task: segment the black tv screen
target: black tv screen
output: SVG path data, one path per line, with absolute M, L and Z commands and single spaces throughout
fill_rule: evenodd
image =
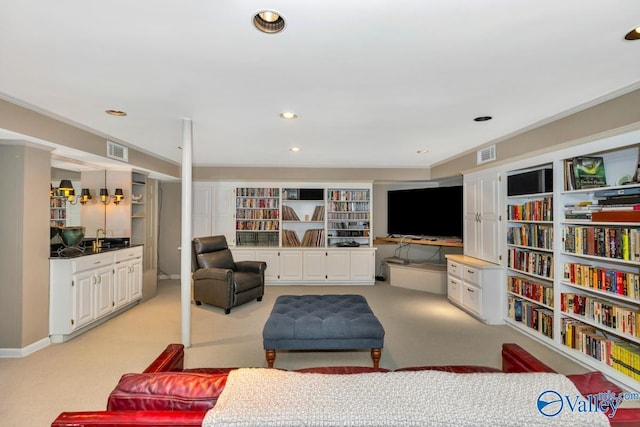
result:
M 388 190 L 388 199 L 387 234 L 392 235 L 411 235 L 429 237 L 452 237 L 461 238 L 463 233 L 463 186 L 452 186 L 450 187 L 438 187 L 402 190 Z

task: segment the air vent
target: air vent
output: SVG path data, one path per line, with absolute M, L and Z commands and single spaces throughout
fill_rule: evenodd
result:
M 128 148 L 126 147 L 111 141 L 107 141 L 107 157 L 114 159 L 120 160 L 128 163 Z
M 488 162 L 497 160 L 496 159 L 496 149 L 495 144 L 491 146 L 477 151 L 477 165 L 482 164 Z

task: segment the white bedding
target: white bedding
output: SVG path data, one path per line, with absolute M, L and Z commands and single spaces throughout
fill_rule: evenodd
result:
M 562 375 L 549 373 L 530 373 L 516 374 L 494 373 L 458 374 L 435 371 L 426 371 L 340 375 L 314 374 L 283 371 L 274 369 L 249 368 L 232 371 L 215 407 L 208 412 L 203 421 L 203 427 L 232 426 L 236 427 L 339 426 L 546 426 L 588 427 L 609 426 L 607 417 L 599 412 L 572 412 L 566 403 L 558 415 L 551 417 L 542 416 L 537 408 L 538 395 L 547 390 L 552 390 L 575 399 L 580 394 L 572 382 Z

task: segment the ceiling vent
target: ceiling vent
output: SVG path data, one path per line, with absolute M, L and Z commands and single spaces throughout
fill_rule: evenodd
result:
M 128 148 L 126 147 L 111 141 L 107 141 L 107 157 L 114 159 L 120 160 L 121 161 L 128 162 Z
M 496 149 L 495 145 L 491 146 L 477 151 L 477 164 L 479 165 L 488 162 L 497 160 L 496 159 Z

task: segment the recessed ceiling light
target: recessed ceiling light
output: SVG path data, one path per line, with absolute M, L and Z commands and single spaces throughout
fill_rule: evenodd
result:
M 474 121 L 478 122 L 482 122 L 492 120 L 492 117 L 490 116 L 482 116 L 474 118 Z
M 628 33 L 625 35 L 625 39 L 628 40 L 636 40 L 640 39 L 640 27 L 636 27 L 636 28 L 632 30 Z
M 424 154 L 428 152 L 428 150 L 426 149 L 418 149 L 417 152 L 417 154 Z
M 292 112 L 283 112 L 279 114 L 281 118 L 286 119 L 295 119 L 299 116 L 298 115 Z
M 126 112 L 119 110 L 109 109 L 104 111 L 109 115 L 118 116 L 126 116 L 127 114 Z
M 279 13 L 269 10 L 261 11 L 255 14 L 252 21 L 254 26 L 260 31 L 266 33 L 271 34 L 280 32 L 284 29 L 285 25 L 285 21 Z
M 294 152 L 298 152 L 300 151 L 300 147 L 294 146 L 290 148 L 290 151 Z

